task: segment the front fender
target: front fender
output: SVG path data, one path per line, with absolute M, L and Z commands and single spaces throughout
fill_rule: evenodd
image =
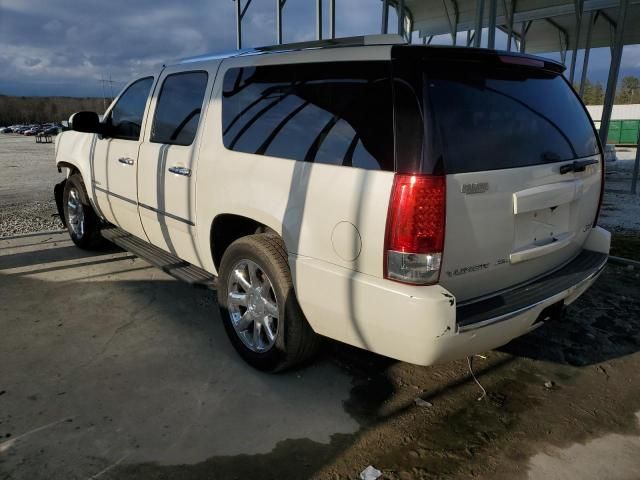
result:
M 90 161 L 96 138 L 96 134 L 91 134 L 72 131 L 65 131 L 58 135 L 56 142 L 56 153 L 55 162 L 58 169 L 65 168 L 79 171 L 86 184 L 92 179 Z M 90 188 L 86 188 L 90 192 Z M 91 198 L 92 202 L 95 199 Z

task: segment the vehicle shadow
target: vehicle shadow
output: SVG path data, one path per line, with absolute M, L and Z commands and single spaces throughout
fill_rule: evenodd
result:
M 588 292 L 567 308 L 564 318 L 559 321 L 551 322 L 501 348 L 501 351 L 518 356 L 576 366 L 592 365 L 632 354 L 640 350 L 640 300 L 638 296 L 638 275 L 621 267 L 609 265 Z
M 105 242 L 104 246 L 98 250 L 94 251 L 87 251 L 81 250 L 70 242 L 64 241 L 62 246 L 53 245 L 53 242 L 47 244 L 47 248 L 35 251 L 21 252 L 4 254 L 0 255 L 0 271 L 9 269 L 29 267 L 40 265 L 46 265 L 55 262 L 59 262 L 68 260 L 87 259 L 110 255 L 124 251 L 113 244 Z
M 28 439 L 0 445 L 10 451 L 2 467 L 14 478 L 40 478 L 45 463 L 53 478 L 89 477 L 112 465 L 101 477 L 109 479 L 198 478 L 254 478 L 305 479 L 335 461 L 368 430 L 414 407 L 411 400 L 390 410 L 383 408 L 398 392 L 390 371 L 398 365 L 397 361 L 329 340 L 314 364 L 280 375 L 266 375 L 247 366 L 233 350 L 226 336 L 211 292 L 172 280 L 156 270 L 141 275 L 144 261 L 85 252 L 62 245 L 57 252 L 34 252 L 32 261 L 12 261 L 11 265 L 30 265 L 29 273 L 0 272 L 0 331 L 0 373 L 4 414 L 13 416 L 12 429 L 19 434 L 62 419 L 73 419 L 48 427 Z M 463 375 L 423 392 L 424 398 L 433 401 L 473 381 L 469 375 Z M 502 365 L 498 362 L 476 372 L 479 378 Z M 58 266 L 55 262 L 88 259 L 86 263 Z M 78 269 L 62 279 L 57 270 Z M 114 462 L 126 457 L 127 461 L 114 466 Z

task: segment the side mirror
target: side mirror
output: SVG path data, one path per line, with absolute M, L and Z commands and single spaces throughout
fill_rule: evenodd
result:
M 95 112 L 83 111 L 72 114 L 68 121 L 69 125 L 72 130 L 80 132 L 102 134 L 104 130 L 104 125 L 100 123 L 99 115 Z

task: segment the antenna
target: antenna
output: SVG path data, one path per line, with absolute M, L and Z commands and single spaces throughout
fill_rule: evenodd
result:
M 101 78 L 99 81 L 101 84 L 103 95 L 103 107 L 105 111 L 106 109 L 106 98 L 105 85 L 105 81 L 103 76 L 101 73 Z
M 112 80 L 111 73 L 109 73 L 109 79 L 107 80 L 102 73 L 99 82 L 101 83 L 103 94 L 103 104 L 105 111 L 107 107 L 106 99 L 107 97 L 107 84 L 108 86 L 109 96 L 110 100 L 114 98 L 113 95 L 113 84 L 117 82 Z

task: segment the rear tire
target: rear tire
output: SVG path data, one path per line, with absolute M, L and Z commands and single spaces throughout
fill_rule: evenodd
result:
M 277 372 L 286 370 L 302 363 L 312 357 L 319 347 L 320 338 L 309 325 L 298 303 L 293 286 L 285 248 L 282 239 L 277 235 L 266 233 L 242 237 L 231 244 L 225 252 L 220 266 L 218 286 L 218 302 L 225 329 L 234 347 L 247 363 L 262 371 Z
M 100 235 L 100 221 L 90 203 L 84 184 L 80 175 L 76 172 L 68 178 L 65 184 L 62 198 L 62 202 L 66 225 L 70 236 L 72 240 L 79 248 L 91 250 L 97 248 L 102 242 L 102 238 Z

